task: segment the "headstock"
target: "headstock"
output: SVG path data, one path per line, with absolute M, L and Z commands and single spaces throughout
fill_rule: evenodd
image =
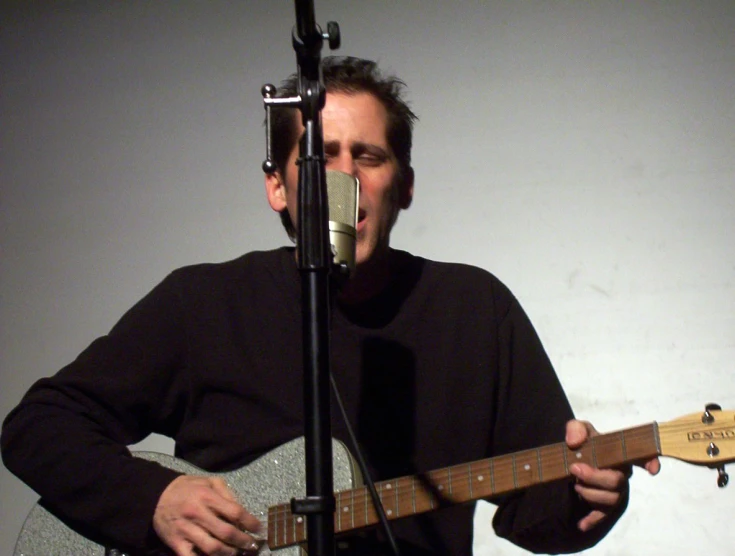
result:
M 729 478 L 725 470 L 725 464 L 735 461 L 735 411 L 723 411 L 718 404 L 708 404 L 702 413 L 691 414 L 665 423 L 658 423 L 658 432 L 661 455 L 675 458 L 694 464 L 707 466 L 718 470 L 718 486 L 723 487 L 727 485 Z

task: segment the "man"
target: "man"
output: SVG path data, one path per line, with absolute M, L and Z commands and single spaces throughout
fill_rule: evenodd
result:
M 182 475 L 130 456 L 125 447 L 156 431 L 176 439 L 176 455 L 210 471 L 235 469 L 302 433 L 300 293 L 294 248 L 250 254 L 226 263 L 176 270 L 125 315 L 107 336 L 100 338 L 57 375 L 36 383 L 4 423 L 2 445 L 5 464 L 41 494 L 49 508 L 89 534 L 135 553 L 166 545 L 179 555 L 252 553 L 259 524 L 218 479 Z M 327 166 L 357 176 L 361 185 L 356 272 L 339 295 L 332 316 L 332 371 L 377 481 L 561 441 L 577 448 L 595 431 L 590 425 L 576 421 L 533 328 L 512 294 L 494 276 L 473 267 L 432 262 L 389 248 L 390 233 L 400 210 L 410 207 L 414 183 L 410 160 L 413 114 L 401 98 L 402 82 L 381 76 L 374 63 L 352 58 L 330 58 L 323 60 L 327 99 L 322 115 Z M 570 466 L 576 482 L 558 482 L 499 499 L 494 524 L 497 533 L 530 550 L 550 552 L 575 551 L 596 543 L 610 528 L 626 506 L 628 486 L 625 470 L 597 470 L 585 465 Z M 394 522 L 404 555 L 463 555 L 471 553 L 473 508 L 465 505 Z M 296 113 L 287 109 L 276 114 L 274 155 L 278 171 L 265 177 L 266 197 L 292 236 L 296 221 L 298 139 L 302 130 Z M 360 536 L 347 542 L 350 554 L 385 554 L 376 536 Z M 340 440 L 346 437 L 344 421 L 335 414 L 332 431 Z M 280 93 L 294 93 L 293 76 Z M 658 460 L 646 463 L 649 472 L 658 472 Z

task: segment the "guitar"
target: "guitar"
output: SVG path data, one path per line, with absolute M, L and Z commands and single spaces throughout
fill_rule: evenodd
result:
M 718 470 L 718 485 L 723 488 L 729 480 L 723 465 L 735 460 L 735 411 L 724 411 L 715 405 L 708 405 L 703 413 L 692 414 L 664 423 L 653 423 L 597 436 L 577 450 L 570 450 L 564 442 L 431 471 L 420 476 L 407 476 L 375 484 L 389 521 L 429 511 L 448 504 L 458 504 L 509 493 L 534 485 L 563 479 L 570 475 L 569 466 L 576 462 L 607 468 L 647 460 L 657 456 L 666 456 Z M 304 496 L 304 439 L 296 439 L 268 453 L 242 469 L 217 475 L 225 480 L 243 506 L 267 524 L 267 538 L 259 555 L 298 556 L 306 537 L 306 528 L 303 516 L 292 514 L 290 504 L 278 502 Z M 14 556 L 40 556 L 61 555 L 96 556 L 122 553 L 94 543 L 71 529 L 37 503 L 26 518 L 15 547 Z M 335 532 L 339 534 L 370 527 L 378 523 L 378 517 L 366 487 L 354 488 L 359 474 L 349 453 L 343 444 L 335 440 L 333 444 L 334 462 L 334 483 L 336 491 Z M 136 452 L 137 456 L 187 474 L 209 476 L 213 475 L 174 457 L 151 452 Z

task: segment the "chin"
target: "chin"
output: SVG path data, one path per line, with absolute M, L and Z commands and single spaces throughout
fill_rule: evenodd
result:
M 356 250 L 356 256 L 355 258 L 357 267 L 364 266 L 378 259 L 382 259 L 385 258 L 380 256 L 383 251 L 387 252 L 388 250 L 387 245 L 384 250 L 375 244 L 364 242 L 358 242 Z
M 358 242 L 356 250 L 356 255 L 355 260 L 358 267 L 363 265 L 371 259 L 373 254 L 373 249 L 370 248 L 370 246 Z

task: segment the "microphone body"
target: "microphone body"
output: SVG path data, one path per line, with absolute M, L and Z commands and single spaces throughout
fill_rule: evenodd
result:
M 340 171 L 330 170 L 326 172 L 329 228 L 329 235 L 334 264 L 340 274 L 345 273 L 347 278 L 356 269 L 356 255 L 357 225 L 359 206 L 359 180 L 353 176 Z

